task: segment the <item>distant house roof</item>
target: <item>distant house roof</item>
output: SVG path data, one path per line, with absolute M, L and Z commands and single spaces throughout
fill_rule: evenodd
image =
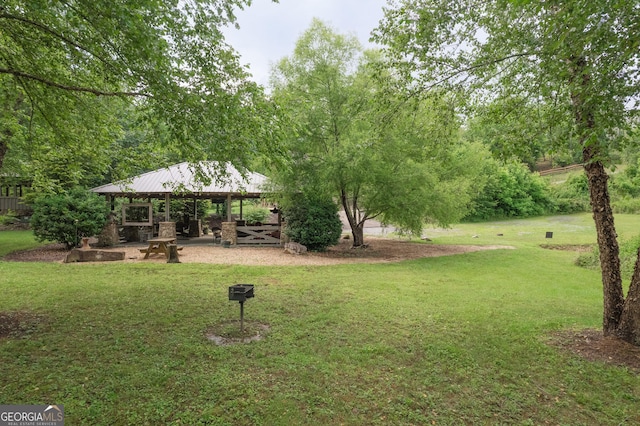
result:
M 263 191 L 268 178 L 261 174 L 253 172 L 246 172 L 243 176 L 232 164 L 221 165 L 215 162 L 202 162 L 195 164 L 185 162 L 165 168 L 143 174 L 127 180 L 108 184 L 91 189 L 91 191 L 104 195 L 123 196 L 152 196 L 160 197 L 166 194 L 181 195 L 191 194 L 206 197 L 221 197 L 230 194 L 241 195 L 245 197 L 259 197 Z

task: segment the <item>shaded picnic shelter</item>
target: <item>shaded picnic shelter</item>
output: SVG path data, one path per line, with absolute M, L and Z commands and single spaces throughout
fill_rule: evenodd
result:
M 250 244 L 271 245 L 280 244 L 280 222 L 248 226 L 242 219 L 242 199 L 261 199 L 269 179 L 262 174 L 248 171 L 242 174 L 233 165 L 210 162 L 190 163 L 184 162 L 133 177 L 129 179 L 92 188 L 91 191 L 104 196 L 115 216 L 115 199 L 119 197 L 129 199 L 128 203 L 122 204 L 120 213 L 121 219 L 120 227 L 136 227 L 142 234 L 141 241 L 156 236 L 176 236 L 176 222 L 172 222 L 170 207 L 172 199 L 184 199 L 193 200 L 195 216 L 189 219 L 189 236 L 198 237 L 202 234 L 201 218 L 197 217 L 197 200 L 208 200 L 217 205 L 225 204 L 226 208 L 221 214 L 221 225 L 219 230 L 213 229 L 215 239 L 217 230 L 220 242 L 227 241 L 231 244 Z M 240 200 L 240 215 L 233 215 L 231 209 L 233 200 Z M 153 199 L 163 201 L 162 208 L 154 212 Z

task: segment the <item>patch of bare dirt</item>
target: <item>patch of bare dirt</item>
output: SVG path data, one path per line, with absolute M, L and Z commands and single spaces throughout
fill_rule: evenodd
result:
M 30 262 L 59 262 L 63 261 L 68 253 L 64 244 L 51 244 L 43 246 L 34 249 L 17 251 L 10 253 L 3 258 L 3 260 L 11 261 Z
M 5 231 L 5 230 L 9 231 L 18 230 L 26 230 L 30 229 L 30 226 L 28 222 L 19 222 L 12 224 L 0 225 L 0 231 Z
M 594 246 L 591 244 L 543 244 L 539 246 L 544 249 L 555 250 L 569 251 L 584 252 L 591 252 Z
M 22 311 L 11 311 L 9 312 L 0 312 L 0 339 L 10 337 L 22 337 L 27 336 L 39 329 L 44 320 L 43 316 L 28 312 Z
M 555 333 L 552 336 L 549 343 L 553 346 L 581 357 L 590 361 L 597 361 L 613 365 L 626 367 L 636 372 L 640 372 L 640 348 L 631 344 L 611 336 L 604 336 L 601 330 L 590 329 L 584 330 L 567 330 Z
M 196 245 L 185 243 L 178 255 L 181 263 L 198 263 L 260 265 L 324 265 L 350 263 L 373 263 L 394 262 L 411 259 L 452 255 L 484 250 L 501 249 L 513 249 L 509 246 L 451 245 L 441 245 L 411 242 L 399 239 L 377 238 L 371 237 L 366 240 L 367 248 L 352 248 L 351 240 L 341 240 L 339 244 L 322 253 L 308 253 L 300 255 L 289 254 L 279 247 L 238 247 L 224 248 L 218 245 Z M 36 249 L 12 253 L 4 257 L 4 260 L 15 261 L 25 261 L 62 262 L 68 252 L 64 249 L 64 245 L 48 245 Z M 146 259 L 139 249 L 144 249 L 146 245 L 137 244 L 127 245 L 111 248 L 107 251 L 125 251 L 125 262 L 154 262 L 163 263 L 167 261 L 163 255 L 155 254 Z M 178 246 L 183 245 L 178 240 Z
M 205 332 L 205 337 L 209 340 L 220 346 L 228 346 L 238 344 L 244 344 L 253 342 L 263 340 L 270 330 L 270 325 L 251 321 L 244 321 L 244 327 L 241 333 L 240 328 L 240 321 L 227 321 L 214 326 Z

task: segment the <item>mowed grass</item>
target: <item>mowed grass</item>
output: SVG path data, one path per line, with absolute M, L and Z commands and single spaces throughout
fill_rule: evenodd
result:
M 596 240 L 589 214 L 497 223 L 456 225 L 453 229 L 427 231 L 434 244 L 505 244 L 517 248 L 385 264 L 361 264 L 315 267 L 250 267 L 184 264 L 61 264 L 0 262 L 0 312 L 28 312 L 33 316 L 23 336 L 0 339 L 0 404 L 63 404 L 68 424 L 115 425 L 162 424 L 259 425 L 518 424 L 616 425 L 640 423 L 640 377 L 628 369 L 585 360 L 547 345 L 551 332 L 569 329 L 600 328 L 603 296 L 598 273 L 573 266 L 576 252 L 541 249 L 540 244 L 590 244 Z M 213 325 L 239 318 L 239 303 L 227 301 L 227 287 L 236 283 L 255 283 L 255 298 L 245 303 L 245 321 L 269 324 L 271 330 L 264 340 L 243 345 L 217 346 L 204 336 Z M 640 217 L 618 217 L 619 234 L 632 236 L 640 226 Z M 545 231 L 554 231 L 553 239 L 545 239 Z
M 0 231 L 0 258 L 11 252 L 35 248 L 44 244 L 36 240 L 31 231 Z

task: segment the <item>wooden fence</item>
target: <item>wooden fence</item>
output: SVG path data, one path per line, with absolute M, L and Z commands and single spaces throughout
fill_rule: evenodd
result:
M 243 244 L 258 245 L 280 245 L 280 225 L 262 225 L 260 226 L 237 226 L 236 230 L 237 236 L 237 244 L 239 245 Z
M 580 169 L 583 169 L 583 166 L 580 164 L 574 164 L 576 165 L 572 165 L 564 167 L 549 169 L 541 171 L 538 173 L 542 176 L 563 173 Z
M 0 196 L 0 214 L 5 214 L 10 210 L 19 214 L 25 214 L 31 212 L 31 207 L 21 201 L 20 197 L 14 197 Z

